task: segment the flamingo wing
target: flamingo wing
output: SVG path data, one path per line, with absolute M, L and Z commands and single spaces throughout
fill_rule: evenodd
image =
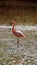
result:
M 17 30 L 15 30 L 14 35 L 18 37 L 25 37 L 25 36 L 21 31 Z

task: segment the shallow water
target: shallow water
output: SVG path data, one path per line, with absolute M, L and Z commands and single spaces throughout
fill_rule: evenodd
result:
M 16 26 L 15 29 L 21 30 L 23 33 L 27 35 L 27 37 L 25 38 L 19 38 L 19 47 L 17 49 L 17 37 L 15 37 L 11 31 L 11 28 L 13 27 L 9 26 L 0 26 L 0 65 L 37 65 L 37 26 Z

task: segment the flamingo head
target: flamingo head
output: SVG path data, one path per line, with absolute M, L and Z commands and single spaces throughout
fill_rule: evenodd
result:
M 12 23 L 15 27 L 16 23 L 14 20 Z

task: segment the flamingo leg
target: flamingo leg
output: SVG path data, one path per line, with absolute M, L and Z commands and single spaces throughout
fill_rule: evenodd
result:
M 19 36 L 17 39 L 17 49 L 19 46 Z

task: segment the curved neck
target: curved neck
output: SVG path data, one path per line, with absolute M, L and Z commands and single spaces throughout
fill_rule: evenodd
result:
M 14 26 L 13 24 L 13 28 L 14 30 Z
M 13 25 L 12 29 L 14 29 L 14 25 L 15 26 L 13 23 L 12 27 Z

